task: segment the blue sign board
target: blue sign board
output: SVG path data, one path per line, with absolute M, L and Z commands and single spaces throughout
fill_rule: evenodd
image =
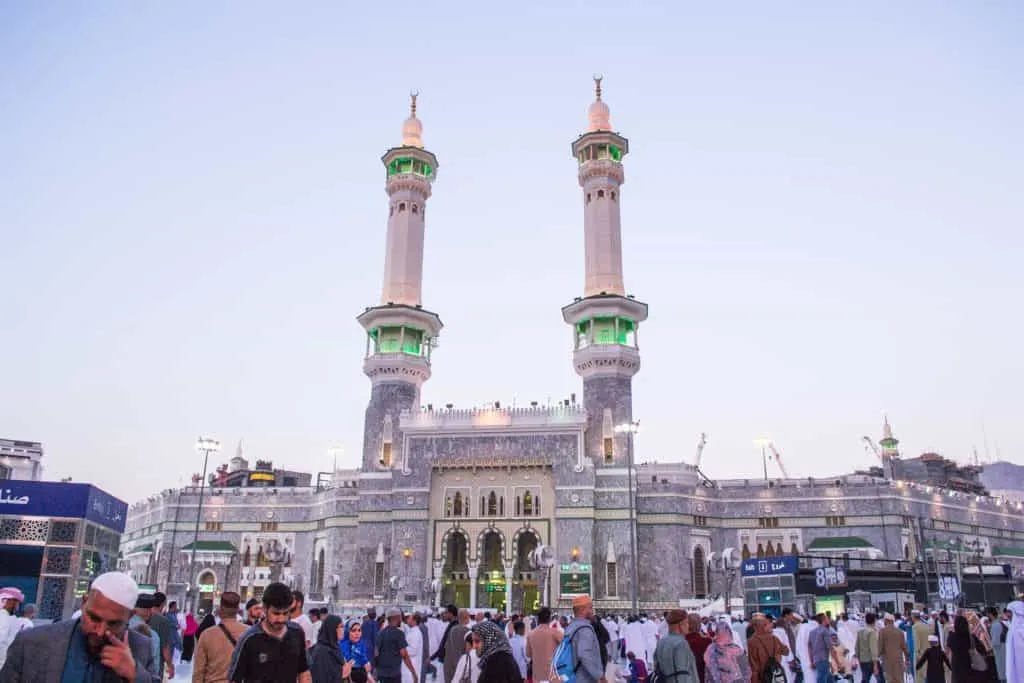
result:
M 0 515 L 55 517 L 86 519 L 121 533 L 124 529 L 128 504 L 89 484 L 14 480 L 2 480 L 0 484 Z
M 791 574 L 795 574 L 798 569 L 798 561 L 796 556 L 789 555 L 787 556 L 779 556 L 764 558 L 753 558 L 742 561 L 741 570 L 741 576 L 765 576 Z

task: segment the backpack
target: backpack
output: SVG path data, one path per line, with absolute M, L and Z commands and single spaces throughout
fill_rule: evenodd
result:
M 786 679 L 784 671 L 776 659 L 773 656 L 767 663 L 764 670 L 761 675 L 761 683 L 786 683 Z
M 551 683 L 575 683 L 577 672 L 581 665 L 581 661 L 576 657 L 572 641 L 584 629 L 595 630 L 588 624 L 577 629 L 568 637 L 563 639 L 556 649 L 552 659 L 551 674 L 550 679 Z

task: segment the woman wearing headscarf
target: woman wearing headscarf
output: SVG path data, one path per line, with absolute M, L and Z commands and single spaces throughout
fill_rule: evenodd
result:
M 986 680 L 987 673 L 973 670 L 971 664 L 971 651 L 974 650 L 982 654 L 982 645 L 972 636 L 967 618 L 962 615 L 955 616 L 953 631 L 947 638 L 947 649 L 951 655 L 952 683 L 978 683 Z
M 722 621 L 715 626 L 713 640 L 704 653 L 706 668 L 706 683 L 748 683 L 751 679 L 751 670 L 748 656 L 742 648 L 735 643 L 733 631 L 729 623 Z
M 206 614 L 199 625 L 195 635 L 196 643 L 198 641 L 204 631 L 209 628 L 216 626 L 216 620 L 212 612 Z
M 348 678 L 353 666 L 345 661 L 338 646 L 338 640 L 343 636 L 343 629 L 341 619 L 336 615 L 330 615 L 323 621 L 318 633 L 317 640 L 311 650 L 311 658 L 310 670 L 312 683 L 338 683 L 342 680 Z
M 371 669 L 366 644 L 362 639 L 362 622 L 353 619 L 348 625 L 343 637 L 338 643 L 342 657 L 347 662 L 352 662 L 352 667 L 350 676 L 352 683 L 366 683 Z
M 486 620 L 477 624 L 473 627 L 473 633 L 479 637 L 479 642 L 473 642 L 479 655 L 480 680 L 486 683 L 522 683 L 522 678 L 517 664 L 512 654 L 511 646 L 502 628 L 492 621 Z
M 977 673 L 977 679 L 982 682 L 998 683 L 994 652 L 991 641 L 988 627 L 975 611 L 968 611 L 966 615 L 972 636 L 982 646 L 979 650 L 984 658 L 987 666 L 987 672 Z

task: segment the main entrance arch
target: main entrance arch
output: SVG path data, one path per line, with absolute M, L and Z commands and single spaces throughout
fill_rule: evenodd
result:
M 495 528 L 488 528 L 481 533 L 478 542 L 478 579 L 475 587 L 477 592 L 476 604 L 478 608 L 504 612 L 506 600 L 506 579 L 504 570 L 505 538 L 501 531 Z
M 460 607 L 467 607 L 470 603 L 470 596 L 471 584 L 469 578 L 468 558 L 469 554 L 469 537 L 465 530 L 460 528 L 451 528 L 442 539 L 441 547 L 442 551 L 442 575 L 441 600 L 442 604 L 454 604 Z
M 512 612 L 520 614 L 532 614 L 539 608 L 541 593 L 539 579 L 539 573 L 531 566 L 530 555 L 540 544 L 540 537 L 536 530 L 529 527 L 525 527 L 516 532 L 512 542 L 513 554 L 515 561 L 513 573 Z

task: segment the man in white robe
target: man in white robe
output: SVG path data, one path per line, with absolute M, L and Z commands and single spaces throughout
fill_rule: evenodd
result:
M 1024 681 L 1024 602 L 1018 600 L 1008 604 L 1007 609 L 1012 613 L 1012 620 L 1010 624 L 1005 644 L 1006 668 L 1006 682 Z
M 407 654 L 416 671 L 416 676 L 406 667 L 402 667 L 402 683 L 420 683 L 420 677 L 424 647 L 423 637 L 419 626 L 416 622 L 413 615 L 409 614 L 405 626 L 403 627 L 407 643 Z

